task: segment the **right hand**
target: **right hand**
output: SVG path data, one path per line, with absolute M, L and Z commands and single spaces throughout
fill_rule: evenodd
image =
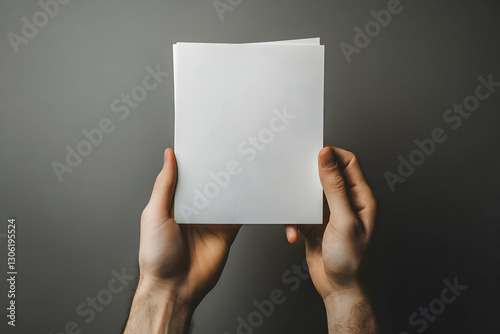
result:
M 320 151 L 318 158 L 319 166 L 319 174 L 325 197 L 324 210 L 324 222 L 320 225 L 286 225 L 285 229 L 289 243 L 296 243 L 299 239 L 299 230 L 306 236 L 306 255 L 311 278 L 317 290 L 324 299 L 341 291 L 352 289 L 359 289 L 358 280 L 358 273 L 364 252 L 372 234 L 376 212 L 376 203 L 370 188 L 367 184 L 356 156 L 350 152 L 331 146 L 327 146 Z

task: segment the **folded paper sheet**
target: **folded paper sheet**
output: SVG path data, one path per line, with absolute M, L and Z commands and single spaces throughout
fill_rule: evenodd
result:
M 317 154 L 323 146 L 323 94 L 324 48 L 317 39 L 312 39 L 249 44 L 176 43 L 173 47 L 174 57 L 175 105 L 175 151 L 178 168 L 178 176 L 174 204 L 175 219 L 180 223 L 305 224 L 319 224 L 322 220 L 322 190 L 318 175 Z

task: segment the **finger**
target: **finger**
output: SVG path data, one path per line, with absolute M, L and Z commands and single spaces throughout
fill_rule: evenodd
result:
M 346 183 L 343 176 L 340 162 L 331 147 L 325 147 L 320 152 L 318 156 L 319 164 L 319 173 L 320 179 L 330 210 L 330 220 L 333 217 L 337 227 L 343 229 L 345 224 L 349 224 L 352 220 L 354 213 L 351 207 L 346 189 Z
M 309 249 L 309 251 L 317 251 L 321 249 L 322 242 L 326 224 L 302 224 L 298 226 L 298 230 L 305 236 L 306 242 L 306 249 Z
M 369 231 L 373 226 L 376 208 L 376 202 L 373 194 L 367 183 L 357 157 L 352 153 L 335 147 L 331 147 L 338 161 L 345 182 L 345 186 L 351 206 L 361 220 Z
M 287 239 L 290 244 L 296 244 L 300 239 L 300 233 L 299 233 L 297 225 L 293 224 L 285 224 L 284 227 Z
M 297 225 L 298 232 L 302 233 L 306 238 L 310 242 L 315 241 L 321 244 L 321 240 L 318 239 L 318 236 L 322 234 L 325 228 L 329 221 L 330 213 L 327 200 L 325 195 L 323 192 L 323 224 L 303 224 Z
M 148 206 L 150 206 L 150 210 L 159 214 L 165 214 L 169 218 L 173 217 L 173 201 L 175 188 L 177 177 L 177 167 L 173 150 L 169 148 L 165 150 L 164 157 L 164 164 L 162 169 L 156 179 Z

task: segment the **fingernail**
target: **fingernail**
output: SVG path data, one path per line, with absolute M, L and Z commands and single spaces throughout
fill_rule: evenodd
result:
M 293 237 L 293 233 L 292 230 L 288 230 L 286 234 L 287 236 L 288 241 L 291 242 Z
M 330 148 L 329 147 L 326 151 L 325 149 L 321 157 L 321 162 L 323 169 L 331 169 L 335 167 L 337 163 L 336 162 L 334 154 L 332 149 Z

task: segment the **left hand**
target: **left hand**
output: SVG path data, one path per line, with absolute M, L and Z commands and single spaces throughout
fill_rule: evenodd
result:
M 230 247 L 242 225 L 214 225 L 178 224 L 173 217 L 173 201 L 177 175 L 177 167 L 174 153 L 172 149 L 166 149 L 164 156 L 164 165 L 156 180 L 150 200 L 142 214 L 141 221 L 141 231 L 139 257 L 140 277 L 140 284 L 150 284 L 168 291 L 177 301 L 187 305 L 191 308 L 196 307 L 203 298 L 217 283 L 227 259 Z

